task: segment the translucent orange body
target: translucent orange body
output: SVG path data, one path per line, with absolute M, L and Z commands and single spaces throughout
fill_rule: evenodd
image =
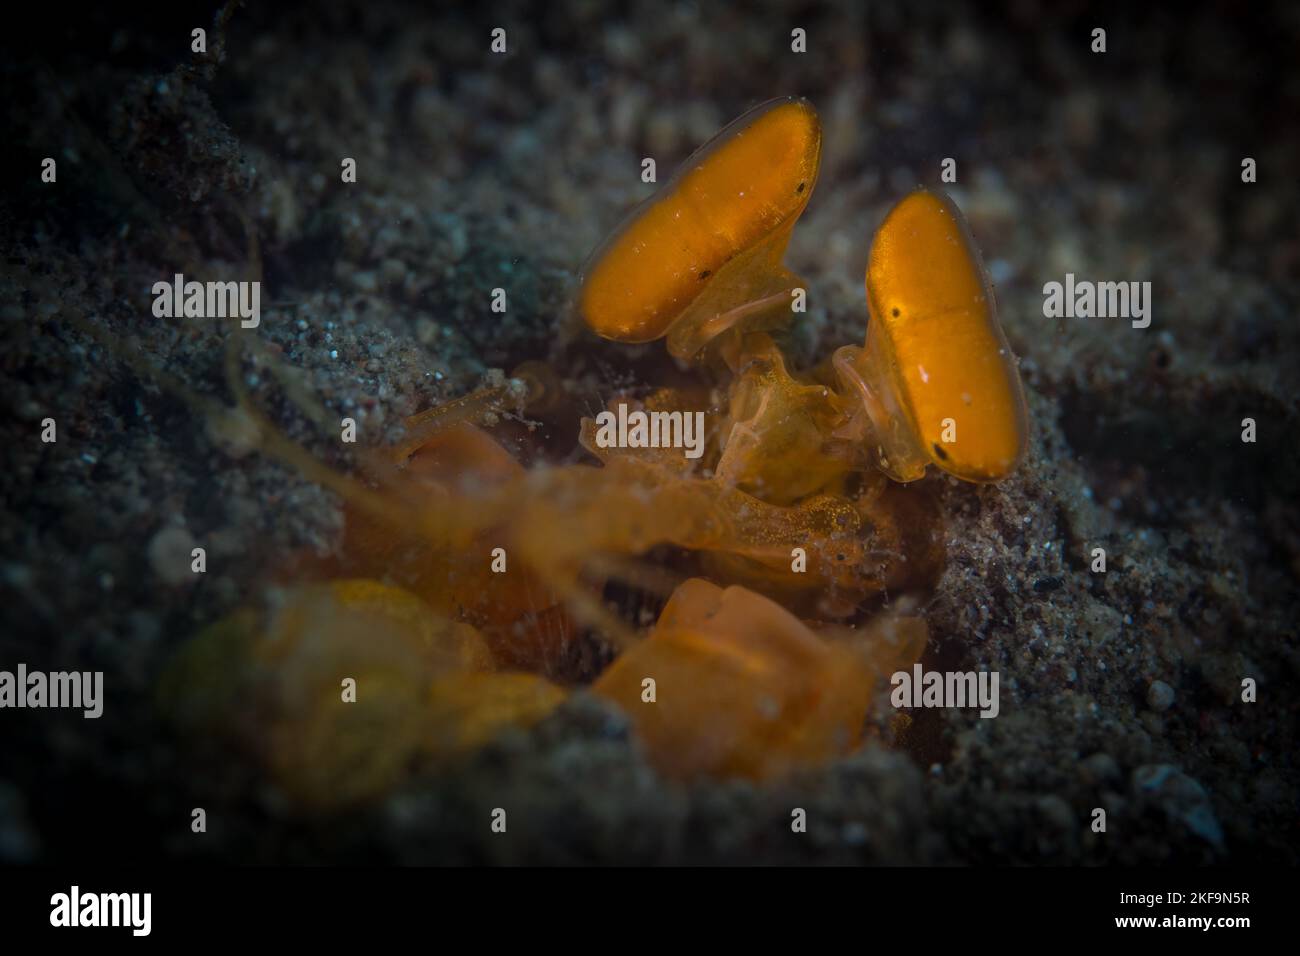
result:
M 927 633 L 919 619 L 875 631 L 867 641 L 825 641 L 778 604 L 741 586 L 722 589 L 702 579 L 690 579 L 677 588 L 650 636 L 616 660 L 595 683 L 592 690 L 617 702 L 629 714 L 652 763 L 666 776 L 687 780 L 702 776 L 742 776 L 757 779 L 771 778 L 846 753 L 858 744 L 863 721 L 880 677 L 919 658 Z M 649 699 L 649 680 L 653 681 L 653 701 Z
M 331 811 L 382 795 L 403 779 L 416 759 L 448 759 L 477 748 L 508 727 L 528 726 L 550 713 L 564 698 L 564 691 L 535 675 L 494 673 L 488 644 L 475 629 L 442 616 L 410 592 L 374 581 L 346 579 L 293 587 L 274 596 L 265 611 L 243 608 L 204 630 L 183 647 L 164 675 L 159 694 L 163 711 L 180 726 L 202 736 L 226 737 L 250 750 L 261 760 L 280 789 L 297 807 L 316 812 Z M 347 697 L 344 681 L 354 681 Z
M 999 324 L 991 286 L 963 215 L 947 197 L 921 188 L 898 203 L 882 223 L 872 243 L 866 277 L 869 321 L 866 349 L 847 347 L 836 353 L 836 367 L 849 389 L 859 393 L 871 421 L 882 468 L 894 478 L 905 481 L 920 477 L 929 462 L 961 479 L 979 482 L 999 480 L 1009 474 L 1025 451 L 1028 418 L 1016 363 Z
M 431 538 L 413 521 L 399 526 L 352 503 L 347 504 L 341 573 L 390 578 L 416 593 L 436 610 L 472 624 L 484 633 L 500 665 L 542 670 L 563 654 L 573 630 L 557 596 L 522 562 L 510 570 L 508 549 L 505 553 L 506 574 L 493 570 L 495 548 L 508 548 L 514 536 L 503 513 L 499 520 L 486 516 L 452 540 Z M 479 427 L 459 420 L 427 437 L 404 458 L 403 483 L 393 488 L 396 502 L 408 497 L 413 512 L 463 507 L 463 502 L 490 495 L 494 489 L 516 485 L 527 472 L 510 453 Z
M 767 335 L 757 334 L 746 337 L 729 395 L 729 426 L 716 472 L 719 479 L 773 503 L 788 504 L 817 491 L 838 490 L 850 468 L 843 459 L 827 455 L 826 437 L 831 431 L 838 411 L 825 385 L 797 381 L 789 372 L 783 355 Z
M 739 367 L 725 404 L 711 406 L 706 419 L 717 422 L 718 442 L 709 441 L 705 456 L 691 468 L 680 449 L 603 448 L 594 443 L 595 421 L 584 419 L 581 442 L 606 465 L 606 474 L 552 473 L 550 478 L 589 487 L 581 504 L 529 509 L 528 523 L 547 515 L 553 530 L 536 534 L 552 551 L 553 561 L 569 546 L 635 554 L 664 542 L 702 552 L 702 568 L 718 581 L 754 588 L 801 613 L 841 619 L 880 594 L 930 591 L 943 571 L 945 552 L 941 517 L 931 495 L 921 489 L 906 490 L 883 478 L 853 441 L 836 436 L 837 428 L 852 415 L 851 405 L 822 383 L 794 378 L 770 336 L 753 332 L 743 337 Z M 702 407 L 698 396 L 665 389 L 634 405 L 660 410 Z M 550 497 L 560 505 L 570 496 L 562 491 Z M 614 397 L 609 406 L 630 400 Z
M 688 358 L 724 328 L 742 319 L 756 302 L 790 311 L 787 291 L 798 282 L 780 264 L 793 224 L 805 207 L 816 180 L 820 157 L 820 123 L 811 105 L 799 98 L 782 98 L 758 106 L 731 123 L 692 156 L 656 196 L 636 210 L 591 256 L 583 271 L 577 308 L 587 325 L 602 336 L 626 342 L 647 342 L 675 332 L 669 343 L 673 353 Z
M 771 416 L 755 410 L 758 419 L 738 430 L 734 424 L 722 458 L 707 461 L 715 473 L 709 479 L 686 474 L 668 460 L 682 451 L 657 450 L 653 458 L 637 449 L 598 449 L 591 440 L 594 422 L 583 420 L 583 443 L 605 461 L 605 468 L 552 469 L 533 478 L 514 500 L 535 502 L 522 512 L 516 540 L 545 546 L 553 569 L 598 553 L 640 554 L 659 544 L 670 544 L 703 553 L 706 566 L 722 581 L 760 588 L 800 607 L 840 617 L 881 592 L 929 589 L 943 570 L 944 549 L 939 518 L 924 495 L 901 495 L 886 482 L 847 489 L 843 480 L 849 472 L 842 461 L 826 462 L 818 451 L 822 438 L 812 423 L 788 412 L 785 391 L 774 386 L 755 401 L 770 402 Z M 791 564 L 795 548 L 802 550 L 807 565 L 796 572 Z M 756 367 L 754 374 L 765 380 L 768 370 Z

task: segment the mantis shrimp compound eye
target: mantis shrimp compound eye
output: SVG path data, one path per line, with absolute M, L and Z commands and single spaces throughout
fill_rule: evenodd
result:
M 870 420 L 884 470 L 898 481 L 920 478 L 929 462 L 964 481 L 995 481 L 1010 474 L 1025 450 L 1028 417 L 1016 363 L 998 321 L 991 285 L 962 213 L 946 196 L 921 188 L 900 201 L 888 215 L 873 239 L 866 276 L 869 324 L 865 350 L 848 346 L 837 351 L 834 364 L 842 381 L 860 397 Z
M 816 111 L 804 99 L 789 97 L 769 101 L 740 116 L 692 156 L 655 197 L 641 206 L 592 254 L 584 268 L 577 309 L 589 327 L 603 337 L 625 342 L 647 342 L 669 335 L 669 350 L 678 358 L 692 358 L 721 331 L 782 309 L 789 315 L 790 292 L 800 281 L 780 264 L 793 226 L 809 200 L 819 169 L 821 133 Z

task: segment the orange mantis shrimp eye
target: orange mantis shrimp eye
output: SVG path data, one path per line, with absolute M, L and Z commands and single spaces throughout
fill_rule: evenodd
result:
M 806 205 L 816 180 L 820 158 L 820 125 L 814 108 L 804 99 L 787 97 L 756 106 L 726 127 L 687 161 L 655 197 L 641 206 L 593 253 L 584 267 L 577 308 L 587 325 L 601 336 L 625 342 L 645 342 L 660 338 L 680 323 L 702 331 L 672 350 L 677 354 L 691 351 L 742 317 L 744 307 L 768 299 L 774 301 L 796 284 L 780 263 L 792 226 Z
M 899 481 L 919 478 L 929 463 L 965 481 L 995 481 L 1011 473 L 1023 454 L 1027 436 L 1027 413 L 1017 366 L 998 321 L 992 287 L 963 215 L 947 196 L 921 188 L 900 201 L 888 215 L 873 239 L 866 275 L 869 322 L 866 349 L 847 347 L 836 352 L 836 370 L 859 394 L 872 421 L 883 469 Z

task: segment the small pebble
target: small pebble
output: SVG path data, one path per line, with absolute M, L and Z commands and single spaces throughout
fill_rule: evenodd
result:
M 260 446 L 260 433 L 256 422 L 242 410 L 230 409 L 213 415 L 205 422 L 209 437 L 220 446 L 225 453 L 235 459 L 243 458 Z
M 169 526 L 158 532 L 151 541 L 148 547 L 148 557 L 153 570 L 166 584 L 177 585 L 193 582 L 195 576 L 191 568 L 192 558 L 192 550 L 195 546 L 194 539 L 186 529 L 175 526 Z
M 1112 782 L 1120 777 L 1120 769 L 1113 757 L 1106 753 L 1100 752 L 1091 755 L 1082 762 L 1082 768 L 1087 779 L 1094 783 L 1101 783 Z
M 1141 766 L 1132 773 L 1132 786 L 1135 793 L 1154 799 L 1169 817 L 1180 821 L 1192 831 L 1216 847 L 1222 848 L 1224 835 L 1221 826 L 1214 813 L 1209 794 L 1201 784 L 1174 765 L 1162 764 Z
M 1170 685 L 1157 679 L 1149 685 L 1147 693 L 1147 702 L 1152 709 L 1159 712 L 1167 711 L 1175 699 L 1175 691 Z
M 416 324 L 416 335 L 418 340 L 424 345 L 428 345 L 435 341 L 439 331 L 439 326 L 434 322 L 426 318 L 420 318 Z
M 1058 830 L 1068 830 L 1075 822 L 1075 818 L 1070 806 L 1065 800 L 1056 795 L 1045 795 L 1038 799 L 1037 806 L 1040 813 L 1045 820 Z

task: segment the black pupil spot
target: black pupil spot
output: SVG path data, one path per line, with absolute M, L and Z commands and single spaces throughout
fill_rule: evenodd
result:
M 704 280 L 710 277 L 712 274 L 710 270 L 704 270 L 699 275 L 699 279 Z
M 932 446 L 935 452 L 941 460 L 948 460 L 948 455 L 946 452 L 938 443 L 934 443 Z
M 896 307 L 892 309 L 892 316 L 897 318 L 900 314 L 900 310 Z
M 796 191 L 797 193 L 801 193 L 805 190 L 806 186 L 806 182 L 802 182 L 798 184 Z

